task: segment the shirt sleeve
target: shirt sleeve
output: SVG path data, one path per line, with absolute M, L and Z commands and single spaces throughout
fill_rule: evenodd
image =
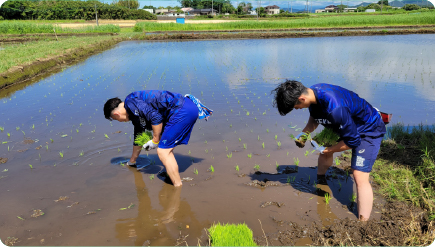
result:
M 357 130 L 357 126 L 353 120 L 348 108 L 346 107 L 336 107 L 330 114 L 330 120 L 332 124 L 339 125 L 339 133 L 340 137 L 349 148 L 355 148 L 359 146 L 361 142 L 361 138 Z

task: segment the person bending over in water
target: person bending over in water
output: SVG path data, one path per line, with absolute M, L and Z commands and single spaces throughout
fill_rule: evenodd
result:
M 116 120 L 120 122 L 126 122 L 131 121 L 134 127 L 134 138 L 146 130 L 153 130 L 153 138 L 141 147 L 133 142 L 133 151 L 130 159 L 127 164 L 134 167 L 142 148 L 148 151 L 157 148 L 157 153 L 165 168 L 174 186 L 177 187 L 182 185 L 179 173 L 178 166 L 173 153 L 174 148 L 178 145 L 183 144 L 188 144 L 193 127 L 197 119 L 208 118 L 213 112 L 199 102 L 193 95 L 185 95 L 184 97 L 180 94 L 167 91 L 151 90 L 133 92 L 128 95 L 123 103 L 119 98 L 109 99 L 104 106 L 104 114 L 106 119 L 111 120 Z
M 318 160 L 317 181 L 320 184 L 326 184 L 325 174 L 333 162 L 333 153 L 352 149 L 352 153 L 351 166 L 356 184 L 357 190 L 357 200 L 359 219 L 365 221 L 369 219 L 371 213 L 373 202 L 373 194 L 371 185 L 369 181 L 369 176 L 380 148 L 381 142 L 386 131 L 385 125 L 378 111 L 365 100 L 361 98 L 355 93 L 344 88 L 338 86 L 327 84 L 316 84 L 308 88 L 304 86 L 301 82 L 291 80 L 287 80 L 276 87 L 272 92 L 274 95 L 274 107 L 278 107 L 278 112 L 283 116 L 295 109 L 299 109 L 308 108 L 310 113 L 309 119 L 304 129 L 295 139 L 297 145 L 302 148 L 306 140 L 305 135 L 314 131 L 320 124 L 327 128 L 331 129 L 338 134 L 340 138 L 337 144 L 326 148 L 317 146 L 316 150 L 320 152 Z

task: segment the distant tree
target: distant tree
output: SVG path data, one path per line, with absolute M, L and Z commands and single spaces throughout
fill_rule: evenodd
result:
M 263 7 L 259 7 L 261 8 L 257 8 L 256 10 L 259 15 L 265 15 L 266 13 L 265 8 Z
M 339 12 L 343 12 L 345 7 L 346 8 L 349 6 L 345 5 L 337 5 L 338 9 Z
M 282 9 L 280 9 L 280 13 L 284 13 L 287 12 Z
M 234 13 L 236 10 L 233 5 L 229 3 L 226 3 L 222 5 L 221 11 L 224 13 Z
M 246 2 L 246 7 L 248 11 L 252 11 L 253 7 L 251 3 L 249 1 L 247 4 Z
M 415 10 L 421 9 L 419 8 L 421 7 L 416 4 L 407 4 L 403 7 L 401 8 L 404 9 L 408 11 Z
M 381 5 L 383 2 L 383 5 L 388 6 L 389 5 L 388 0 L 380 0 L 379 2 L 378 0 L 378 5 Z
M 150 5 L 148 6 L 143 6 L 142 10 L 143 9 L 151 9 L 155 10 L 157 8 L 155 7 Z
M 139 8 L 139 4 L 138 0 L 115 0 L 111 3 L 114 5 L 125 7 L 131 9 L 137 9 Z
M 161 6 L 159 6 L 158 9 L 165 9 L 165 7 Z
M 379 11 L 381 10 L 381 6 L 377 4 L 373 3 L 370 4 L 364 8 L 367 9 L 376 9 L 374 10 Z

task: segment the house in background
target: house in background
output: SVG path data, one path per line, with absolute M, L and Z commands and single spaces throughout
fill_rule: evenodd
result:
M 334 5 L 330 5 L 325 7 L 325 12 L 336 12 L 338 11 L 338 7 Z
M 154 10 L 152 9 L 143 9 L 144 11 L 148 11 L 149 13 L 154 14 Z
M 273 5 L 265 7 L 265 10 L 267 14 L 271 15 L 275 14 L 279 14 L 280 13 L 280 9 L 279 6 L 275 5 Z
M 212 15 L 213 12 L 213 15 L 216 15 L 216 10 L 211 11 L 213 10 L 211 8 L 209 9 L 193 9 L 187 13 L 189 13 L 189 15 Z
M 169 10 L 167 9 L 156 9 L 155 12 L 156 16 L 158 14 L 165 14 L 169 12 Z
M 375 12 L 377 10 L 373 9 L 366 9 L 365 12 Z
M 357 12 L 357 8 L 345 8 L 344 7 L 343 12 Z
M 325 12 L 325 9 L 319 9 L 315 10 L 315 13 L 321 13 Z

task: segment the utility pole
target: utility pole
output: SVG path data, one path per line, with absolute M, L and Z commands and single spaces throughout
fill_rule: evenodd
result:
M 98 22 L 98 18 L 97 11 L 96 2 L 95 5 L 95 12 L 96 22 L 97 26 L 99 26 Z
M 291 14 L 292 12 L 292 0 L 291 1 Z
M 213 0 L 212 1 L 212 17 L 213 15 Z

